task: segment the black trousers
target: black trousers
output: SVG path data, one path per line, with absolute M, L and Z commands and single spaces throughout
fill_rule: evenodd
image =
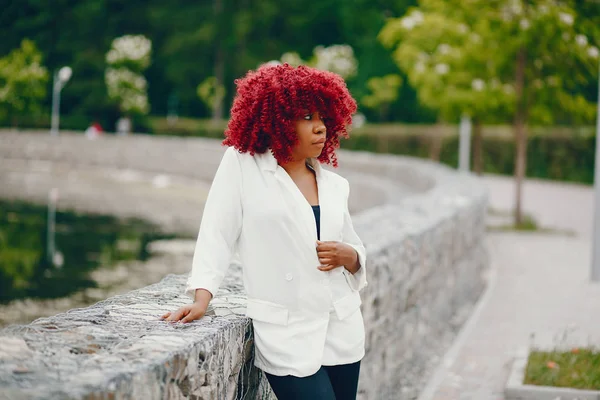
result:
M 278 400 L 356 400 L 358 382 L 360 367 L 360 360 L 356 363 L 332 366 L 322 366 L 315 374 L 305 377 L 297 377 L 289 375 L 285 376 L 277 376 L 266 373 L 265 374 Z

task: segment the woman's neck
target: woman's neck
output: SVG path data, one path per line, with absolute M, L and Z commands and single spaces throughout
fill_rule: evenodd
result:
M 306 159 L 302 160 L 296 161 L 291 161 L 284 164 L 279 165 L 291 176 L 298 176 L 304 174 L 308 171 L 310 171 L 306 164 L 307 164 L 307 160 Z

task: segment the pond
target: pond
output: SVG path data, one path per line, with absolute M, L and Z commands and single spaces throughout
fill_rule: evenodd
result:
M 121 260 L 146 260 L 149 256 L 146 246 L 149 242 L 160 239 L 172 239 L 174 235 L 162 234 L 156 226 L 138 219 L 120 220 L 110 216 L 96 215 L 87 215 L 73 212 L 59 211 L 55 213 L 54 235 L 48 234 L 49 208 L 18 201 L 0 201 L 0 303 L 7 303 L 13 300 L 26 298 L 47 299 L 64 297 L 85 288 L 96 287 L 96 283 L 90 277 L 90 272 L 103 266 L 107 266 Z

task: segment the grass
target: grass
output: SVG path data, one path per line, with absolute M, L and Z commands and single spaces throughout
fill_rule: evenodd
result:
M 532 216 L 525 214 L 522 219 L 522 220 L 519 224 L 515 224 L 509 225 L 505 228 L 519 231 L 536 231 L 540 230 L 540 229 L 537 222 Z
M 558 234 L 568 236 L 575 236 L 575 232 L 565 229 L 548 228 L 539 225 L 539 224 L 534 217 L 528 214 L 523 214 L 523 219 L 519 225 L 514 224 L 514 211 L 504 210 L 500 210 L 490 207 L 488 210 L 488 215 L 494 217 L 500 217 L 505 220 L 511 222 L 498 225 L 488 225 L 487 230 L 490 231 L 496 231 L 505 232 L 509 231 L 526 232 L 533 232 L 553 234 Z
M 488 227 L 490 230 L 503 231 L 537 231 L 541 229 L 538 225 L 537 221 L 530 215 L 524 213 L 521 223 L 517 225 L 511 222 L 511 223 L 493 226 Z M 488 215 L 492 216 L 501 217 L 504 219 L 512 221 L 514 220 L 514 212 L 507 210 L 497 210 L 490 207 L 488 210 Z
M 600 390 L 600 352 L 598 349 L 586 348 L 574 348 L 569 351 L 553 351 L 549 352 L 539 351 L 532 351 L 529 356 L 525 374 L 524 384 L 594 390 Z

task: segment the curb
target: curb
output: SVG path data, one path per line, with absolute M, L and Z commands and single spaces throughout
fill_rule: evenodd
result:
M 578 389 L 531 385 L 523 384 L 528 357 L 528 352 L 519 352 L 513 363 L 504 391 L 505 400 L 600 400 L 600 391 L 592 390 L 582 390 Z
M 433 400 L 440 386 L 447 375 L 448 372 L 453 365 L 460 351 L 465 345 L 468 336 L 474 328 L 483 310 L 488 303 L 496 286 L 498 273 L 494 261 L 490 259 L 490 267 L 486 276 L 487 284 L 485 289 L 476 303 L 471 314 L 458 333 L 451 346 L 441 359 L 437 367 L 428 380 L 425 386 L 416 400 Z M 488 244 L 486 239 L 486 250 L 489 256 Z

